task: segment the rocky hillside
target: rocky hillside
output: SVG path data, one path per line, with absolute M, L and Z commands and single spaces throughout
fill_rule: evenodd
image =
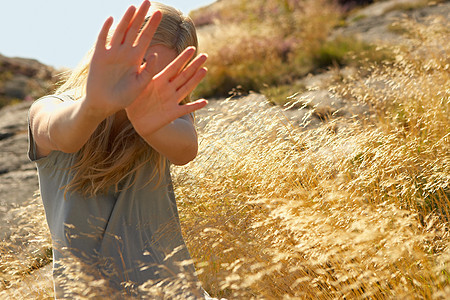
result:
M 33 59 L 6 57 L 0 54 L 0 109 L 0 157 L 0 217 L 2 221 L 0 225 L 0 235 L 2 239 L 10 230 L 8 211 L 13 208 L 19 206 L 25 201 L 31 198 L 38 187 L 37 182 L 35 167 L 26 157 L 27 143 L 27 115 L 28 108 L 32 101 L 52 91 L 57 80 L 58 71 Z
M 450 1 L 404 0 L 372 1 L 344 1 L 340 1 L 344 9 L 354 8 L 342 22 L 346 25 L 335 28 L 329 38 L 331 40 L 337 37 L 348 36 L 372 45 L 397 45 L 405 41 L 401 31 L 392 30 L 399 21 L 406 18 L 412 19 L 419 23 L 426 24 L 438 22 L 438 18 L 450 19 Z M 353 80 L 358 71 L 356 66 L 345 66 L 337 68 L 322 69 L 317 72 L 313 72 L 296 81 L 293 85 L 291 100 L 281 109 L 283 116 L 293 124 L 306 130 L 317 127 L 332 120 L 367 117 L 370 113 L 369 107 L 352 99 L 343 99 L 330 91 L 330 87 L 340 82 Z M 240 109 L 229 107 L 234 102 L 211 101 L 209 105 L 210 112 L 223 113 L 233 120 L 239 118 L 236 114 L 240 111 L 241 117 L 248 113 L 243 107 L 254 110 L 270 108 L 269 102 L 273 102 L 270 95 L 253 94 L 239 99 Z M 221 24 L 215 19 L 228 5 L 223 1 L 218 1 L 193 13 L 193 18 L 201 24 L 199 31 L 199 40 L 216 37 L 213 32 Z M 375 88 L 379 87 L 379 82 L 368 82 Z M 358 6 L 369 2 L 375 2 L 365 6 Z M 229 111 L 233 111 L 233 116 L 229 116 Z M 199 115 L 209 114 L 201 111 Z M 295 90 L 297 86 L 302 88 Z M 333 124 L 339 124 L 339 120 Z M 334 126 L 334 131 L 338 128 Z
M 0 107 L 15 102 L 19 102 L 23 100 L 31 100 L 36 99 L 50 91 L 57 79 L 57 71 L 53 68 L 43 64 L 34 59 L 18 58 L 14 58 L 6 57 L 0 54 Z

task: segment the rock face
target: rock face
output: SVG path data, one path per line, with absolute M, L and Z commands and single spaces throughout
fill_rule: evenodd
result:
M 432 5 L 425 5 L 427 1 L 421 0 L 391 0 L 389 1 L 379 1 L 358 11 L 347 18 L 348 25 L 338 29 L 334 32 L 334 36 L 342 35 L 353 36 L 367 43 L 392 43 L 397 44 L 403 39 L 401 35 L 395 33 L 390 27 L 395 22 L 407 17 L 412 18 L 418 22 L 426 22 L 429 17 L 435 18 L 441 16 L 448 19 L 450 15 L 450 3 L 446 1 Z
M 0 221 L 0 236 L 2 239 L 8 237 L 14 228 L 14 221 L 13 216 L 9 213 L 13 209 L 22 206 L 26 201 L 30 200 L 38 189 L 36 170 L 34 163 L 30 162 L 27 156 L 27 113 L 31 102 L 24 102 L 19 104 L 8 106 L 0 110 L 0 196 Z

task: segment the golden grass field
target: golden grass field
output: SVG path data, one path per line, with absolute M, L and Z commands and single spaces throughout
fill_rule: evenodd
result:
M 187 242 L 200 267 L 202 282 L 213 294 L 235 299 L 317 298 L 322 299 L 350 298 L 395 299 L 407 298 L 444 299 L 450 297 L 449 274 L 450 253 L 448 231 L 449 207 L 450 157 L 449 48 L 440 43 L 448 33 L 446 26 L 429 28 L 418 24 L 404 24 L 415 30 L 411 46 L 397 52 L 398 60 L 394 64 L 372 66 L 371 76 L 343 83 L 334 89 L 341 94 L 370 104 L 374 110 L 373 116 L 366 120 L 355 122 L 336 120 L 317 129 L 303 132 L 293 127 L 279 115 L 268 110 L 257 112 L 236 103 L 232 113 L 245 113 L 242 119 L 228 122 L 220 115 L 211 117 L 201 129 L 201 153 L 194 163 L 176 173 L 176 184 Z M 384 83 L 373 87 L 368 82 Z
M 448 20 L 432 18 L 423 24 L 407 19 L 395 25 L 403 31 L 406 43 L 388 48 L 394 59 L 360 64 L 357 75 L 337 83 L 329 89 L 349 101 L 365 103 L 371 107 L 371 115 L 364 119 L 335 118 L 314 129 L 302 130 L 290 124 L 277 107 L 261 109 L 240 104 L 239 100 L 228 99 L 210 110 L 198 114 L 200 149 L 198 157 L 186 166 L 173 168 L 173 176 L 184 236 L 204 287 L 213 297 L 234 299 L 450 299 L 450 239 L 449 235 L 450 157 L 450 53 Z M 0 248 L 3 289 L 0 298 L 29 298 L 44 299 L 53 296 L 50 276 L 33 270 L 49 262 L 50 241 L 41 204 L 37 198 L 27 207 L 19 209 L 16 214 L 25 220 L 12 241 L 2 241 Z

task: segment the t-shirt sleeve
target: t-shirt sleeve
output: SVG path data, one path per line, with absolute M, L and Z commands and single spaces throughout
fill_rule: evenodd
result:
M 36 144 L 33 138 L 33 137 L 29 120 L 30 120 L 28 115 L 28 150 L 27 154 L 29 159 L 34 162 L 37 160 L 36 151 Z

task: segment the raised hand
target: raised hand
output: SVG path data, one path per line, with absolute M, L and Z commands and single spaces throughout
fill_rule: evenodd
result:
M 142 64 L 146 51 L 161 20 L 161 13 L 157 11 L 151 17 L 149 21 L 141 32 L 140 30 L 150 6 L 150 1 L 144 1 L 138 11 L 133 5 L 128 9 L 114 32 L 110 42 L 108 43 L 108 35 L 113 21 L 112 17 L 108 18 L 104 24 L 99 34 L 88 74 L 86 93 L 86 100 L 92 109 L 103 112 L 105 117 L 127 107 L 145 90 L 152 79 L 152 63 Z
M 187 63 L 193 56 L 196 50 L 192 47 L 188 47 L 166 67 L 162 71 L 155 75 L 147 87 L 132 104 L 126 108 L 127 117 L 133 125 L 136 131 L 144 138 L 150 135 L 160 128 L 169 123 L 182 116 L 204 107 L 208 102 L 202 99 L 186 104 L 180 106 L 180 102 L 196 87 L 206 74 L 207 70 L 202 67 L 208 57 L 202 53 L 186 66 Z M 156 56 L 155 60 L 159 59 Z

